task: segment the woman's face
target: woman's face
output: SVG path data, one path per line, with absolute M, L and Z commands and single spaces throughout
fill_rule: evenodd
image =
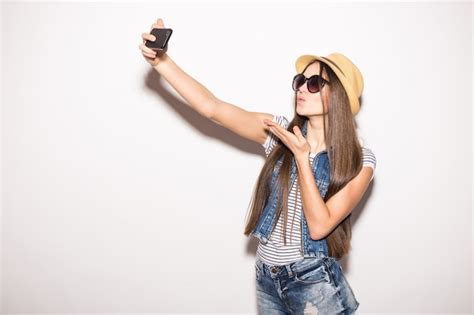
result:
M 307 86 L 307 80 L 296 92 L 297 97 L 296 108 L 296 112 L 300 115 L 307 117 L 317 115 L 322 115 L 324 111 L 323 110 L 323 105 L 321 97 L 321 93 L 323 94 L 323 98 L 327 96 L 329 91 L 329 85 L 324 85 L 320 91 L 316 93 L 312 93 L 308 91 Z M 319 74 L 320 68 L 319 62 L 314 62 L 306 68 L 303 73 L 306 78 L 308 78 L 315 74 Z M 327 75 L 324 71 L 322 77 L 328 81 L 329 81 Z

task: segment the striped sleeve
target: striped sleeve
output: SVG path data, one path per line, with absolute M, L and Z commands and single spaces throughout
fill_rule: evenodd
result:
M 373 169 L 373 173 L 371 179 L 371 180 L 374 178 L 376 166 L 376 158 L 373 152 L 370 148 L 364 147 L 362 147 L 363 155 L 363 167 L 366 166 L 370 167 Z
M 270 131 L 268 131 L 268 135 L 265 142 L 262 145 L 264 148 L 267 158 L 278 141 L 278 137 L 275 135 Z M 281 115 L 274 115 L 272 120 L 278 124 L 286 129 L 289 123 L 289 122 L 286 117 L 285 117 Z

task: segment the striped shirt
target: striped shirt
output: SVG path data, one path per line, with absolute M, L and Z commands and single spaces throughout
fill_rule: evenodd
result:
M 301 190 L 296 176 L 296 180 L 289 193 L 288 200 L 288 217 L 286 237 L 287 244 L 284 246 L 283 235 L 283 231 L 284 217 L 281 215 L 266 245 L 260 242 L 258 246 L 257 253 L 258 258 L 268 265 L 282 265 L 291 263 L 304 258 L 300 252 L 301 246 L 301 217 L 302 213 L 301 200 Z M 375 173 L 376 161 L 375 154 L 368 148 L 362 146 L 363 156 L 363 166 L 372 167 Z M 267 157 L 277 143 L 278 137 L 269 132 L 267 139 L 263 145 Z M 275 115 L 272 120 L 286 129 L 290 122 L 283 116 Z M 317 153 L 310 153 L 309 160 L 312 168 L 314 158 Z M 359 139 L 361 146 L 364 143 Z M 371 180 L 374 176 L 373 174 Z

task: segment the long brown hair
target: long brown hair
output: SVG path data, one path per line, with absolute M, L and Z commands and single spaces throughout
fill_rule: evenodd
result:
M 330 93 L 328 97 L 321 97 L 324 110 L 327 114 L 328 126 L 326 126 L 326 116 L 323 120 L 324 134 L 330 166 L 330 181 L 327 192 L 323 200 L 327 201 L 359 173 L 362 167 L 362 149 L 356 129 L 356 122 L 351 111 L 348 97 L 341 83 L 331 68 L 320 61 L 320 75 L 323 71 L 327 74 L 330 84 Z M 291 168 L 291 161 L 294 157 L 292 153 L 278 138 L 275 146 L 265 161 L 254 188 L 254 193 L 250 201 L 244 235 L 249 236 L 256 226 L 270 193 L 270 183 L 272 172 L 279 158 L 283 155 L 276 186 L 278 190 L 278 200 L 275 224 L 279 221 L 280 215 L 284 216 L 284 241 L 286 245 L 286 232 L 288 217 L 288 206 L 289 184 Z M 329 256 L 339 259 L 349 252 L 352 233 L 351 213 L 326 236 L 329 250 Z M 296 124 L 301 130 L 307 118 L 296 113 L 296 100 L 297 96 L 295 91 L 294 106 L 294 117 L 286 129 L 291 132 Z M 305 69 L 311 64 L 318 61 L 314 60 L 305 67 Z

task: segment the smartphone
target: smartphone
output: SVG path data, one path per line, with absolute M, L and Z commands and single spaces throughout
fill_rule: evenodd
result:
M 146 40 L 145 45 L 147 47 L 153 50 L 157 51 L 161 50 L 165 50 L 165 49 L 170 38 L 172 33 L 172 29 L 168 28 L 154 28 L 150 33 L 155 36 L 156 40 L 152 41 Z

